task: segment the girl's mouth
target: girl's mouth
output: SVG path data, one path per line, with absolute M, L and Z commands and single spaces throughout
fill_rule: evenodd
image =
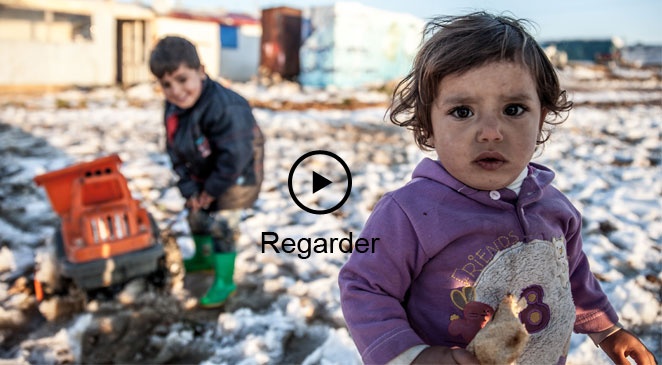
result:
M 502 166 L 507 162 L 505 158 L 500 153 L 496 152 L 484 152 L 479 155 L 474 161 L 478 166 L 486 170 L 490 170 L 491 171 L 496 170 Z

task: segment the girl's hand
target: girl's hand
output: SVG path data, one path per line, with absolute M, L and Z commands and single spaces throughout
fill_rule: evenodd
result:
M 475 356 L 465 349 L 454 347 L 452 348 L 440 346 L 433 346 L 427 348 L 418 355 L 411 364 L 449 364 L 472 365 L 480 365 L 479 361 L 475 357 Z
M 631 363 L 627 360 L 628 355 L 639 365 L 655 365 L 657 362 L 654 356 L 646 347 L 635 335 L 624 329 L 621 329 L 603 340 L 599 345 L 602 350 L 606 353 L 615 364 L 619 365 L 623 364 L 628 365 Z

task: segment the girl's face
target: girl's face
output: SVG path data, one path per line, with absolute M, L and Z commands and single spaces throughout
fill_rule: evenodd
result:
M 167 101 L 182 109 L 187 109 L 191 107 L 196 103 L 200 96 L 202 91 L 202 82 L 206 77 L 203 66 L 198 69 L 191 68 L 182 63 L 176 70 L 171 73 L 167 73 L 159 79 L 162 88 Z
M 452 74 L 443 78 L 438 87 L 437 96 L 431 109 L 431 117 L 433 133 L 433 142 L 440 161 L 449 173 L 467 186 L 481 190 L 496 190 L 507 186 L 514 181 L 531 159 L 536 146 L 536 141 L 546 114 L 543 110 L 537 92 L 536 85 L 528 69 L 519 64 L 510 62 L 492 62 L 459 74 Z

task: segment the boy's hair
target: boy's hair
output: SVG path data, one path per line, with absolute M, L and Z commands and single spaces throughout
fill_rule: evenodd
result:
M 523 25 L 529 21 L 503 16 L 498 16 L 483 12 L 477 12 L 461 16 L 446 16 L 434 18 L 426 25 L 424 33 L 424 42 L 415 58 L 411 72 L 395 87 L 390 108 L 390 119 L 394 124 L 406 127 L 413 131 L 417 145 L 424 150 L 433 148 L 428 139 L 432 136 L 431 115 L 431 108 L 436 97 L 441 79 L 451 74 L 459 74 L 491 62 L 506 61 L 520 63 L 529 69 L 535 82 L 542 107 L 546 109 L 552 118 L 544 122 L 552 126 L 564 122 L 566 117 L 561 117 L 561 113 L 569 111 L 573 103 L 567 100 L 565 90 L 561 90 L 555 69 L 539 45 L 527 31 Z M 549 138 L 550 130 L 543 130 L 538 138 L 537 144 L 545 143 Z M 554 121 L 560 116 L 561 121 Z
M 150 70 L 154 76 L 160 79 L 167 73 L 171 73 L 178 69 L 183 64 L 192 69 L 200 69 L 201 63 L 195 47 L 191 42 L 184 38 L 176 36 L 166 36 L 159 41 L 151 52 L 149 63 Z

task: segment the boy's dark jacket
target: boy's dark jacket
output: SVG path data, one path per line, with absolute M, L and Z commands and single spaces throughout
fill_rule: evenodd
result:
M 167 139 L 166 144 L 173 168 L 179 177 L 178 186 L 182 195 L 187 199 L 204 191 L 216 198 L 210 210 L 247 208 L 252 206 L 258 196 L 263 176 L 263 160 L 264 138 L 255 120 L 250 106 L 244 98 L 207 77 L 204 81 L 200 98 L 193 107 L 183 110 L 166 101 L 164 120 L 166 124 L 171 113 L 176 113 L 178 117 L 178 125 L 171 144 Z

